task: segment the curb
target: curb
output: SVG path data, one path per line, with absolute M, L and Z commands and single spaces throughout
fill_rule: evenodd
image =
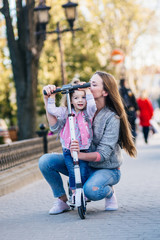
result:
M 31 161 L 30 161 L 11 168 L 6 170 L 2 171 L 0 177 L 0 196 L 2 196 L 15 191 L 25 186 L 43 178 L 38 166 L 38 159 L 36 159 Z M 60 146 L 60 148 L 54 149 L 57 151 L 54 151 L 59 153 L 62 151 Z
M 12 168 L 4 171 L 0 178 L 0 196 L 2 196 L 14 191 L 15 191 L 33 182 L 41 179 L 42 177 L 42 175 L 38 167 L 38 162 L 37 160 L 33 160 L 33 161 L 28 162 Z

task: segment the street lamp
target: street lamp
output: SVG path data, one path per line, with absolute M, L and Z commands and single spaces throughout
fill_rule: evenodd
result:
M 68 21 L 71 28 L 72 29 L 73 29 L 75 18 L 76 20 L 77 15 L 77 11 L 76 7 L 79 5 L 76 3 L 74 3 L 70 1 L 69 0 L 67 4 L 63 4 L 62 6 L 65 10 L 65 13 L 67 20 Z
M 36 22 L 37 20 L 36 32 L 43 32 L 44 35 L 45 36 L 46 26 L 49 21 L 49 9 L 50 11 L 51 7 L 45 5 L 45 1 L 44 0 L 40 0 L 39 5 L 35 8 L 34 9 L 35 13 L 36 11 Z M 45 38 L 44 36 L 44 40 L 45 40 Z
M 77 31 L 82 30 L 82 28 L 74 28 L 74 22 L 76 19 L 77 15 L 77 11 L 76 9 L 78 5 L 77 3 L 72 3 L 74 2 L 69 1 L 65 4 L 62 5 L 62 6 L 65 10 L 65 14 L 68 22 L 70 26 L 70 28 L 62 29 L 61 31 L 60 26 L 60 22 L 57 22 L 57 25 L 56 30 L 50 31 L 46 31 L 46 26 L 49 21 L 49 11 L 51 7 L 46 6 L 45 4 L 45 0 L 40 0 L 38 7 L 34 8 L 34 11 L 37 11 L 37 28 L 36 35 L 44 34 L 44 41 L 46 38 L 45 39 L 46 34 L 52 34 L 56 33 L 59 47 L 61 62 L 61 71 L 62 81 L 62 85 L 66 84 L 65 70 L 63 56 L 64 55 L 63 52 L 62 48 L 61 35 L 65 32 L 72 32 L 73 38 L 74 36 L 74 32 Z
M 50 11 L 51 7 L 45 5 L 45 1 L 41 0 L 38 6 L 39 7 L 34 8 L 34 11 L 37 11 L 38 23 L 45 24 L 47 24 L 49 21 L 49 9 Z

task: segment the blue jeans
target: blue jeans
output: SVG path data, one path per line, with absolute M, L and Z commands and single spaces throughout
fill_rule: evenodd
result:
M 120 170 L 116 169 L 98 169 L 90 168 L 89 166 L 89 177 L 85 183 L 83 187 L 85 196 L 89 199 L 95 201 L 100 200 L 106 197 L 110 198 L 113 194 L 111 186 L 116 184 L 119 182 L 121 173 L 120 174 Z M 60 173 L 65 174 L 63 175 L 69 176 L 69 174 L 66 166 L 65 163 L 63 154 L 53 153 L 47 153 L 49 154 L 44 154 L 39 160 L 39 167 L 44 177 L 50 186 L 53 192 L 54 197 L 60 197 L 64 195 L 65 193 L 62 180 Z
M 74 166 L 73 159 L 72 157 L 69 149 L 65 149 L 64 147 L 63 152 L 63 154 L 65 162 L 66 165 L 69 173 L 69 185 L 72 190 L 75 189 L 75 181 Z M 83 186 L 86 181 L 88 177 L 88 163 L 87 161 L 79 160 L 79 164 L 81 176 L 82 184 Z M 88 152 L 87 150 L 83 150 L 83 152 Z

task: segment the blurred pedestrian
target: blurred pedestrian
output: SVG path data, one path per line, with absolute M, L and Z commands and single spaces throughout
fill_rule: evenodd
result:
M 136 139 L 136 135 L 137 137 L 136 130 L 136 121 L 138 109 L 138 105 L 135 96 L 130 88 L 127 87 L 127 83 L 126 79 L 122 78 L 124 79 L 120 79 L 120 86 L 119 91 L 123 101 L 128 118 L 128 120 L 131 126 L 132 135 L 134 139 L 134 142 Z
M 151 102 L 147 96 L 147 92 L 144 90 L 143 90 L 140 95 L 140 96 L 137 100 L 137 101 L 139 108 L 140 114 L 139 112 L 140 124 L 142 127 L 143 134 L 145 142 L 146 143 L 148 143 L 148 137 L 149 133 L 150 121 L 153 115 L 153 107 Z

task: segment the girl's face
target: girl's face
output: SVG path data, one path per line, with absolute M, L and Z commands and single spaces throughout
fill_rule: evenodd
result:
M 85 108 L 87 103 L 85 93 L 84 91 L 80 91 L 76 90 L 72 95 L 71 99 L 71 103 L 72 103 L 76 112 L 78 112 L 84 109 Z
M 103 81 L 99 75 L 98 74 L 94 74 L 90 80 L 91 86 L 90 85 L 90 90 L 92 93 L 95 100 L 101 98 L 99 97 L 104 97 L 106 93 L 104 90 L 103 85 Z

